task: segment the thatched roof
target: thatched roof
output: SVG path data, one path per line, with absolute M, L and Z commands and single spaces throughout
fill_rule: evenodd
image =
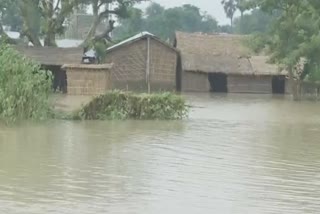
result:
M 274 75 L 285 74 L 278 71 L 277 65 L 267 64 L 268 57 L 264 56 L 250 56 L 251 52 L 244 44 L 245 36 L 225 34 L 209 34 L 176 32 L 176 47 L 180 50 L 183 70 L 188 71 L 211 73 L 212 72 L 220 72 L 228 74 L 259 75 Z
M 81 63 L 83 54 L 83 49 L 81 48 L 68 48 L 46 47 L 32 47 L 18 46 L 14 46 L 14 48 L 22 54 L 38 63 L 42 64 L 43 65 L 56 65 L 60 66 L 66 64 L 77 64 Z

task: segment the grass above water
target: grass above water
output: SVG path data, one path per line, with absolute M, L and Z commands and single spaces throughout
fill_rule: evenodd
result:
M 131 92 L 113 91 L 94 98 L 91 102 L 84 106 L 79 110 L 75 112 L 70 116 L 66 117 L 69 119 L 84 120 L 123 120 L 127 119 L 150 120 L 178 120 L 187 117 L 188 113 L 188 107 L 184 98 L 181 96 L 171 93 L 147 94 L 136 94 Z

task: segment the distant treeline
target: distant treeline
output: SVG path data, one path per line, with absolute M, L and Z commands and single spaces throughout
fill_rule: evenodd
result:
M 219 32 L 241 34 L 250 34 L 256 32 L 266 32 L 268 29 L 273 18 L 272 16 L 257 9 L 242 15 L 241 17 L 236 17 L 233 21 L 233 27 L 230 25 L 220 25 L 215 18 L 206 12 L 202 12 L 198 7 L 188 4 L 177 7 L 167 9 L 156 3 L 151 3 L 145 12 L 140 9 L 132 7 L 129 11 L 129 17 L 119 20 L 119 24 L 112 34 L 116 40 L 126 38 L 142 31 L 148 31 L 156 35 L 165 40 L 172 39 L 175 31 L 194 32 L 201 32 L 208 33 Z

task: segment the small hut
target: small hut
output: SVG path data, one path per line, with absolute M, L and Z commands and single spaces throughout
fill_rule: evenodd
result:
M 267 63 L 269 57 L 263 56 L 251 56 L 250 50 L 243 44 L 244 37 L 239 35 L 219 34 L 186 33 L 180 32 L 176 32 L 175 46 L 181 53 L 178 65 L 179 69 L 178 74 L 180 78 L 181 88 L 182 91 L 201 92 L 206 92 L 210 91 L 215 92 L 244 93 L 265 93 L 269 94 L 274 93 L 289 93 L 286 78 L 287 73 L 279 70 L 277 66 Z
M 107 52 L 105 62 L 113 64 L 112 73 L 112 82 L 113 88 L 117 89 L 139 91 L 171 91 L 176 90 L 176 74 L 178 54 L 177 50 L 165 42 L 162 41 L 155 36 L 147 32 L 142 32 L 107 49 Z
M 43 69 L 50 70 L 53 74 L 54 78 L 53 82 L 53 86 L 54 90 L 58 89 L 65 93 L 67 88 L 67 80 L 66 71 L 61 68 L 65 64 L 81 64 L 83 53 L 82 48 L 68 48 L 46 47 L 41 47 L 19 46 L 13 46 L 16 50 L 28 58 L 40 64 Z

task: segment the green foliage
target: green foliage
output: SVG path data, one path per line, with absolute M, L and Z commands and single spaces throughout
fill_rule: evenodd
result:
M 263 33 L 267 33 L 270 29 L 272 26 L 273 21 L 278 17 L 275 14 L 271 15 L 262 11 L 259 9 L 254 9 L 251 13 L 247 14 L 245 14 L 241 17 L 239 17 L 235 18 L 234 23 L 234 30 L 233 28 L 234 33 L 239 34 L 244 34 Z
M 188 110 L 184 99 L 180 96 L 169 93 L 157 94 L 136 94 L 128 92 L 113 91 L 95 98 L 92 102 L 85 106 L 78 112 L 74 113 L 73 119 L 99 120 L 103 120 L 107 119 L 111 120 L 116 119 L 120 120 L 129 119 L 135 119 L 146 120 L 150 119 L 171 120 L 181 119 L 187 116 Z
M 40 66 L 23 57 L 7 45 L 2 44 L 0 48 L 0 118 L 5 121 L 12 121 L 30 119 L 40 120 L 48 118 L 50 115 L 50 109 L 48 99 L 51 87 L 51 81 L 50 76 L 47 72 L 40 69 Z
M 114 31 L 114 37 L 118 39 L 122 39 L 126 37 L 131 36 L 138 33 L 142 31 L 148 31 L 156 35 L 164 40 L 173 39 L 175 31 L 196 32 L 206 32 L 204 33 L 217 32 L 218 30 L 218 25 L 216 20 L 211 16 L 205 13 L 202 13 L 199 8 L 192 5 L 187 4 L 180 7 L 169 8 L 167 9 L 156 3 L 152 3 L 146 10 L 144 15 L 140 9 L 132 8 L 131 10 L 129 19 L 120 19 L 120 25 Z
M 318 57 L 320 53 L 320 34 L 319 36 L 320 28 L 320 5 L 319 1 L 311 0 L 252 0 L 254 7 L 257 7 L 271 15 L 276 14 L 277 18 L 272 21 L 272 27 L 268 33 L 264 38 L 265 44 L 273 62 L 286 68 L 290 72 L 291 76 L 300 79 L 307 76 L 302 74 L 301 70 L 295 68 L 301 61 L 301 59 L 305 59 L 313 68 L 316 68 L 318 63 Z M 311 69 L 310 72 L 318 70 L 317 69 Z
M 106 49 L 112 44 L 110 43 L 106 43 L 106 41 L 102 40 L 90 40 L 87 44 L 83 44 L 84 46 L 87 50 L 91 49 L 95 50 L 97 59 L 98 59 L 98 62 L 101 62 L 104 58 L 105 60 L 106 53 Z
M 2 24 L 10 27 L 12 31 L 20 31 L 22 27 L 22 20 L 20 16 L 19 15 L 19 10 L 17 2 L 17 0 L 0 0 L 0 19 Z
M 258 54 L 264 50 L 265 50 L 266 46 L 266 44 L 268 41 L 268 39 L 269 37 L 262 33 L 253 33 L 247 37 L 244 41 L 245 46 L 249 47 L 254 53 Z
M 315 63 L 311 64 L 310 62 L 304 65 L 304 70 L 302 75 L 303 75 L 302 79 L 312 82 L 319 82 L 320 80 L 320 67 L 319 63 Z

